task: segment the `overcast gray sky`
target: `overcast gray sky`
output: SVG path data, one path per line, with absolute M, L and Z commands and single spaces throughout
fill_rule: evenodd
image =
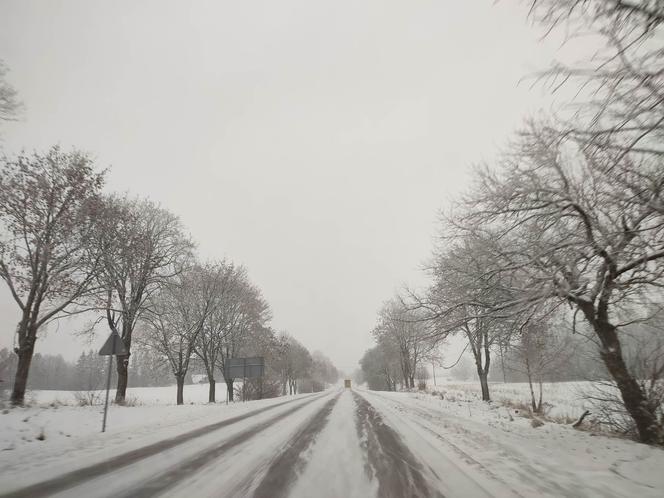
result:
M 422 285 L 420 266 L 431 250 L 438 212 L 466 185 L 471 164 L 491 159 L 524 117 L 546 103 L 543 89 L 518 82 L 520 78 L 548 65 L 556 47 L 526 21 L 527 6 L 515 0 L 495 0 L 255 1 L 0 1 L 0 56 L 10 68 L 9 79 L 27 106 L 22 121 L 1 127 L 4 152 L 45 148 L 55 143 L 92 152 L 100 167 L 111 166 L 107 188 L 147 196 L 179 215 L 197 242 L 201 258 L 229 258 L 245 265 L 273 308 L 273 327 L 287 330 L 309 348 L 323 351 L 341 368 L 350 372 L 371 342 L 369 333 L 382 302 L 404 283 Z M 37 350 L 75 358 L 86 344 L 71 336 L 65 323 L 39 343 Z M 5 287 L 0 288 L 0 346 L 10 345 L 18 317 Z

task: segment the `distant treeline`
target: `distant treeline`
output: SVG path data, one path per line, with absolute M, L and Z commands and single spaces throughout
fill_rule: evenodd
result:
M 69 362 L 60 355 L 53 355 L 36 353 L 33 357 L 31 367 L 31 373 L 28 383 L 28 388 L 32 390 L 64 390 L 85 391 L 105 388 L 108 370 L 108 356 L 99 356 L 97 352 L 91 350 L 80 354 L 76 362 Z M 129 367 L 132 379 L 132 387 L 150 387 L 165 386 L 173 384 L 172 374 L 164 363 L 158 358 L 146 351 L 138 351 L 132 355 Z M 17 356 L 7 348 L 2 348 L 0 352 L 0 389 L 10 389 L 13 383 L 13 377 L 16 370 Z M 113 368 L 111 374 L 111 384 L 114 388 L 117 381 L 117 370 Z M 187 376 L 187 383 L 191 383 L 191 376 Z

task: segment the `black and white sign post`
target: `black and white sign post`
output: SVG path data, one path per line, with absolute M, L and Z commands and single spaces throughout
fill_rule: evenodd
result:
M 100 350 L 98 355 L 108 355 L 109 357 L 107 380 L 105 404 L 102 427 L 102 432 L 105 432 L 109 397 L 112 368 L 112 363 L 113 355 L 123 355 L 127 354 L 123 341 L 117 332 L 113 331 Z

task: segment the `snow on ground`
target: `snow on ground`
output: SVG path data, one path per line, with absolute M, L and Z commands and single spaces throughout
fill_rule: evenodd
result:
M 308 463 L 289 494 L 294 498 L 334 498 L 338 497 L 357 498 L 376 496 L 378 491 L 376 479 L 370 481 L 364 468 L 369 464 L 366 454 L 362 452 L 361 445 L 356 425 L 355 404 L 349 391 L 345 391 L 338 400 L 330 416 L 330 420 L 305 456 Z
M 104 395 L 100 396 L 98 402 L 103 403 L 92 406 L 79 406 L 75 391 L 44 391 L 29 391 L 27 406 L 22 408 L 7 408 L 0 411 L 0 451 L 19 450 L 24 447 L 38 444 L 42 447 L 49 447 L 58 442 L 97 433 L 101 431 Z M 129 388 L 127 398 L 132 406 L 118 406 L 110 403 L 107 424 L 107 431 L 114 434 L 139 428 L 140 433 L 144 428 L 176 425 L 186 420 L 192 421 L 218 415 L 219 404 L 210 406 L 206 403 L 208 398 L 208 384 L 185 386 L 185 406 L 175 407 L 175 386 L 152 388 Z M 228 413 L 238 411 L 237 403 L 228 406 Z M 225 393 L 225 384 L 217 384 L 217 392 Z M 114 399 L 114 390 L 110 391 L 110 400 Z M 173 409 L 163 410 L 163 406 L 172 406 Z M 43 440 L 39 439 L 40 435 L 44 436 Z
M 575 382 L 543 383 L 543 400 L 547 409 L 547 415 L 562 421 L 575 420 L 586 410 L 592 410 L 592 405 L 586 398 L 586 393 L 591 393 L 595 389 L 592 382 Z M 488 384 L 492 400 L 501 404 L 513 405 L 517 404 L 530 405 L 531 399 L 528 383 L 501 383 L 497 382 Z M 481 399 L 481 389 L 478 381 L 460 382 L 450 381 L 427 386 L 429 391 L 435 391 L 443 393 L 445 398 L 452 400 L 472 401 Z M 538 394 L 538 386 L 534 386 L 536 398 Z
M 495 482 L 512 491 L 513 496 L 546 496 L 659 497 L 664 495 L 664 451 L 631 441 L 576 430 L 567 425 L 548 423 L 541 427 L 533 428 L 529 419 L 518 417 L 511 419 L 503 406 L 468 399 L 442 400 L 438 397 L 423 393 L 407 393 L 367 392 L 367 398 L 378 407 L 390 423 L 401 428 L 400 432 L 408 439 L 408 444 L 422 455 L 426 455 L 426 446 L 421 441 L 427 440 L 459 465 L 465 466 L 465 473 L 474 474 L 485 488 L 491 490 Z M 408 437 L 409 433 L 418 433 L 420 438 Z M 510 495 L 493 490 L 498 497 Z
M 386 463 L 415 462 L 415 469 L 446 497 L 465 496 L 529 497 L 533 496 L 664 497 L 664 451 L 623 439 L 573 429 L 567 424 L 546 423 L 535 429 L 528 418 L 514 416 L 515 410 L 499 403 L 480 402 L 476 385 L 455 383 L 435 386 L 445 397 L 428 393 L 393 393 L 334 389 L 318 395 L 298 395 L 294 401 L 211 431 L 142 459 L 127 472 L 122 467 L 77 485 L 75 496 L 136 496 L 149 496 L 154 486 L 176 497 L 195 491 L 196 496 L 242 496 L 262 490 L 265 482 L 296 496 L 375 496 L 389 475 L 375 471 Z M 77 468 L 101 462 L 115 456 L 222 420 L 294 399 L 287 397 L 243 403 L 207 405 L 207 384 L 185 387 L 186 405 L 173 404 L 174 387 L 129 390 L 138 405 L 110 407 L 108 432 L 100 434 L 102 407 L 76 406 L 72 393 L 36 392 L 32 407 L 8 409 L 0 417 L 0 490 L 14 489 L 60 475 Z M 544 386 L 553 407 L 575 418 L 584 407 L 574 396 L 586 386 L 567 384 Z M 492 384 L 494 399 L 529 401 L 527 385 Z M 383 420 L 397 436 L 395 440 L 382 426 Z M 367 440 L 367 429 L 375 438 Z M 73 496 L 66 489 L 61 496 Z M 45 440 L 36 438 L 43 431 Z
M 175 387 L 151 388 L 133 388 L 128 390 L 129 399 L 134 399 L 135 406 L 109 405 L 106 433 L 101 433 L 103 405 L 87 406 L 77 406 L 73 392 L 59 391 L 36 391 L 31 393 L 32 405 L 25 407 L 9 408 L 0 410 L 0 490 L 3 483 L 12 482 L 33 472 L 32 478 L 44 479 L 83 464 L 91 464 L 124 452 L 231 417 L 293 398 L 285 397 L 247 402 L 207 404 L 207 384 L 185 386 L 185 400 L 188 404 L 177 406 L 175 402 Z M 217 393 L 225 393 L 225 384 L 217 384 Z
M 100 498 L 111 496 L 118 498 L 134 498 L 138 496 L 157 496 L 171 497 L 194 496 L 201 497 L 224 496 L 233 497 L 246 495 L 235 491 L 236 487 L 241 486 L 246 477 L 258 474 L 278 449 L 287 442 L 298 425 L 304 423 L 330 396 L 330 392 L 314 395 L 312 403 L 304 403 L 302 409 L 296 409 L 299 402 L 280 407 L 273 411 L 259 414 L 185 442 L 141 460 L 129 469 L 123 468 L 103 474 L 76 487 L 62 492 L 54 496 L 65 498 L 73 497 Z M 285 417 L 275 421 L 275 416 L 289 411 L 294 411 Z M 262 425 L 262 430 L 257 429 L 256 425 Z
M 184 480 L 168 491 L 164 496 L 175 498 L 186 495 L 195 489 L 197 496 L 223 496 L 234 497 L 264 495 L 256 492 L 256 488 L 270 470 L 273 463 L 296 441 L 298 430 L 316 417 L 323 406 L 335 398 L 338 391 L 328 391 L 318 399 L 283 419 L 271 422 L 269 426 L 256 437 L 248 437 L 243 443 L 197 469 L 196 473 Z M 332 476 L 328 475 L 316 483 L 317 493 L 308 496 L 325 496 L 322 488 L 327 486 Z M 270 496 L 281 496 L 277 491 L 281 486 L 288 487 L 285 483 L 278 481 L 273 483 L 274 487 Z M 288 482 L 288 469 L 284 469 L 283 477 Z M 255 418 L 248 423 L 256 423 Z M 348 496 L 343 494 L 333 496 Z

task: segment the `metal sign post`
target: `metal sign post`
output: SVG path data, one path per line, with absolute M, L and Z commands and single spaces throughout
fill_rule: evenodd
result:
M 105 403 L 104 410 L 102 428 L 102 432 L 105 432 L 109 396 L 111 379 L 111 375 L 112 363 L 113 356 L 109 355 L 108 369 L 106 389 Z
M 109 357 L 106 391 L 102 430 L 101 432 L 105 432 L 107 417 L 108 406 L 112 367 L 112 363 L 113 355 L 126 355 L 127 351 L 121 338 L 117 332 L 113 331 L 100 350 L 98 355 L 108 355 Z

